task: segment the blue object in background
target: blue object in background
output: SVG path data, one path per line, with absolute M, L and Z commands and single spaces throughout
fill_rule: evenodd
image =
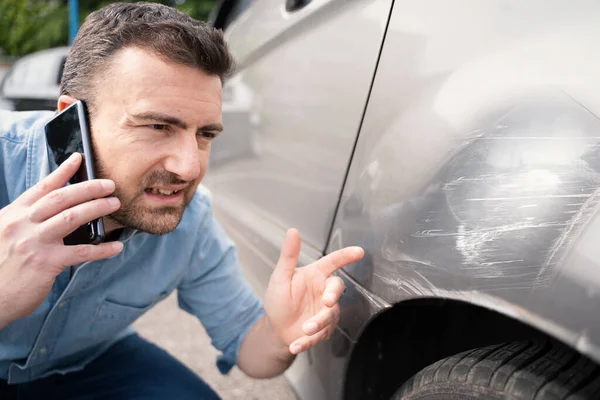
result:
M 78 0 L 68 0 L 69 16 L 69 44 L 72 44 L 78 30 L 79 20 Z

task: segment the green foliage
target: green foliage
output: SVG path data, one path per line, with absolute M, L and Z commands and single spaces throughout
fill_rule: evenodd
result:
M 68 44 L 68 0 L 0 0 L 0 55 L 13 56 L 22 56 L 43 49 L 66 45 Z M 207 20 L 216 0 L 158 0 L 157 2 L 168 5 L 173 6 L 199 20 Z M 79 0 L 79 15 L 81 24 L 89 13 L 113 2 L 105 0 Z M 125 0 L 130 3 L 134 0 Z
M 64 34 L 67 28 L 66 7 L 59 1 L 13 0 L 1 0 L 0 5 L 0 46 L 6 55 L 13 56 L 20 56 L 31 52 L 65 43 Z

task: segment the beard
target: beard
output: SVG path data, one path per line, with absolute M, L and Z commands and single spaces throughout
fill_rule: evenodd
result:
M 114 179 L 103 163 L 95 156 L 95 167 L 97 178 L 114 180 L 115 184 L 114 196 L 120 200 L 121 206 L 117 211 L 105 217 L 115 222 L 121 226 L 131 228 L 155 235 L 162 235 L 172 232 L 179 224 L 183 216 L 185 209 L 192 199 L 194 194 L 193 185 L 183 190 L 184 199 L 181 206 L 150 207 L 144 204 L 145 189 L 155 185 L 178 185 L 191 183 L 180 179 L 174 174 L 167 171 L 153 171 L 143 178 L 139 186 L 130 188 Z

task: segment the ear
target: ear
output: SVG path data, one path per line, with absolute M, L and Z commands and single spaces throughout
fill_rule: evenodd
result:
M 70 105 L 76 101 L 78 100 L 73 97 L 68 95 L 62 95 L 58 98 L 57 107 L 58 111 L 60 112 L 62 111 Z

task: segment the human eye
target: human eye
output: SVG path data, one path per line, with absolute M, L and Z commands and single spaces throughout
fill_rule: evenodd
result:
M 198 135 L 199 136 L 203 138 L 210 139 L 208 140 L 213 139 L 217 136 L 215 133 L 207 131 L 201 131 L 203 132 L 199 132 Z
M 168 125 L 164 124 L 151 124 L 147 126 L 154 130 L 159 131 L 165 131 L 168 129 Z

